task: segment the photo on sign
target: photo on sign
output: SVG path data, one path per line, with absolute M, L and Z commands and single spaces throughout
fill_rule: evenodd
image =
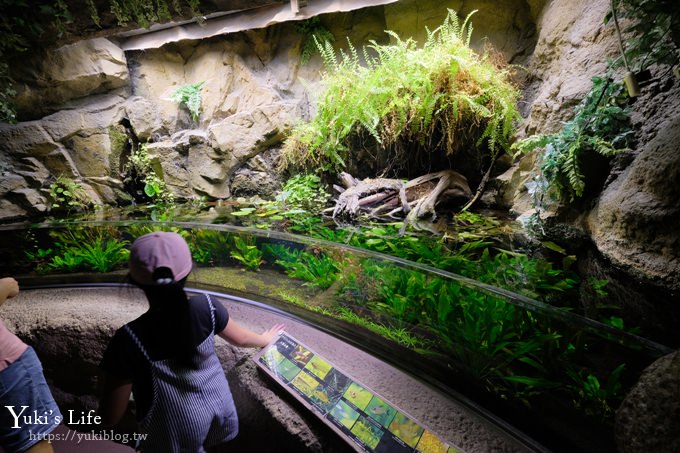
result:
M 426 429 L 416 447 L 417 452 L 424 453 L 449 453 L 447 450 L 449 446 L 431 432 Z
M 373 395 L 370 391 L 353 381 L 345 392 L 343 396 L 358 408 L 364 410 L 367 406 L 371 399 Z
M 298 365 L 284 358 L 277 366 L 273 371 L 278 375 L 282 377 L 286 382 L 290 382 L 295 376 L 300 373 L 300 369 Z
M 373 396 L 365 410 L 366 413 L 375 421 L 383 426 L 387 427 L 390 423 L 395 415 L 397 410 L 385 402 L 377 396 Z
M 389 430 L 407 444 L 412 447 L 415 447 L 424 429 L 416 423 L 400 412 L 397 413 L 389 426 Z
M 312 352 L 301 345 L 297 345 L 293 350 L 290 355 L 292 359 L 302 365 L 306 365 L 313 355 Z
M 337 404 L 332 408 L 329 414 L 331 417 L 347 428 L 350 429 L 355 422 L 359 418 L 359 413 L 342 400 L 339 400 Z
M 323 385 L 319 385 L 312 393 L 310 396 L 311 401 L 324 413 L 327 413 L 337 402 L 341 398 L 341 394 L 334 389 L 330 387 L 324 387 Z
M 290 383 L 303 394 L 310 397 L 318 386 L 319 384 L 317 380 L 312 376 L 304 372 L 300 372 Z
M 330 364 L 317 355 L 315 355 L 310 359 L 305 368 L 318 377 L 323 380 L 330 371 L 332 367 Z
M 360 416 L 350 430 L 356 437 L 358 439 L 371 449 L 375 449 L 384 433 L 381 428 L 377 426 L 364 416 Z
M 261 361 L 271 370 L 275 370 L 278 366 L 284 359 L 284 357 L 278 350 L 275 346 L 271 346 L 271 347 L 267 349 L 261 357 Z
M 336 390 L 340 393 L 343 394 L 351 382 L 350 378 L 349 378 L 335 368 L 332 368 L 324 380 L 326 384 Z

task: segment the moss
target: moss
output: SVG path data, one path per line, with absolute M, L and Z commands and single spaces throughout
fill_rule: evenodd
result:
M 213 268 L 199 268 L 194 271 L 190 281 L 203 284 L 220 287 L 249 295 L 256 299 L 260 296 L 268 298 L 281 300 L 281 293 L 291 294 L 303 300 L 310 300 L 314 293 L 310 288 L 302 287 L 299 281 L 287 278 L 282 274 L 266 269 L 261 269 L 259 273 L 249 272 L 239 267 L 217 267 Z
M 121 161 L 124 152 L 128 143 L 128 137 L 123 126 L 119 125 L 112 125 L 107 128 L 111 146 L 111 152 L 109 157 L 110 167 L 110 176 L 116 178 L 120 177 Z

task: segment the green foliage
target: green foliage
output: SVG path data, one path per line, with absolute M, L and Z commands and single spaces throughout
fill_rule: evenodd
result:
M 207 264 L 216 265 L 228 263 L 231 256 L 232 243 L 231 234 L 213 230 L 203 229 L 194 229 L 187 241 L 192 252 L 192 256 L 195 262 L 202 264 Z
M 608 157 L 627 150 L 632 146 L 633 135 L 623 87 L 608 78 L 593 77 L 593 88 L 575 109 L 573 118 L 565 123 L 560 132 L 554 134 L 533 136 L 512 145 L 517 152 L 529 152 L 538 147 L 546 147 L 540 162 L 540 173 L 529 188 L 537 207 L 541 207 L 545 193 L 555 199 L 570 202 L 583 195 L 586 185 L 582 169 L 585 161 L 596 154 Z
M 297 31 L 302 35 L 301 54 L 300 61 L 303 65 L 309 62 L 312 56 L 317 50 L 317 43 L 324 47 L 328 41 L 331 45 L 336 41 L 334 35 L 322 24 L 319 16 L 315 16 L 306 20 L 297 22 L 296 27 Z
M 104 273 L 122 267 L 127 263 L 129 256 L 129 241 L 123 239 L 117 229 L 110 227 L 78 227 L 65 230 L 53 230 L 49 232 L 53 242 L 54 250 L 50 249 L 46 250 L 27 251 L 26 256 L 30 259 L 40 258 L 36 265 L 36 272 L 61 272 L 91 271 Z
M 386 172 L 408 159 L 435 152 L 450 155 L 464 149 L 476 149 L 481 153 L 489 153 L 493 156 L 506 147 L 519 114 L 516 108 L 519 92 L 509 83 L 507 70 L 494 65 L 489 58 L 477 56 L 468 46 L 471 29 L 466 22 L 460 25 L 455 12 L 451 11 L 442 26 L 430 32 L 423 48 L 417 49 L 414 40 L 403 41 L 394 32 L 388 32 L 397 42 L 393 45 L 381 45 L 374 41 L 363 50 L 362 58 L 350 41 L 348 52 L 341 51 L 339 58 L 329 42 L 316 43 L 329 71 L 323 75 L 326 90 L 321 95 L 316 116 L 312 122 L 297 126 L 285 142 L 283 154 L 288 164 L 317 168 L 326 171 L 344 168 L 350 155 L 349 150 L 357 144 L 366 147 L 386 165 L 380 165 Z
M 143 193 L 153 201 L 162 204 L 166 204 L 170 205 L 174 203 L 174 195 L 168 189 L 162 177 L 162 171 L 159 165 L 153 162 L 147 151 L 147 144 L 143 144 L 137 149 L 132 151 L 125 167 L 125 171 L 128 175 L 126 180 L 136 180 L 144 184 L 143 189 Z
M 625 52 L 627 61 L 633 71 L 638 71 L 646 68 L 653 64 L 666 64 L 672 66 L 677 66 L 680 56 L 680 4 L 675 0 L 616 0 L 614 3 L 617 11 L 617 15 L 628 20 L 629 26 L 623 30 L 626 37 Z M 605 24 L 612 18 L 611 10 L 605 18 Z M 623 64 L 623 59 L 619 58 L 615 63 L 619 65 Z
M 621 381 L 621 376 L 626 364 L 620 364 L 604 379 L 600 379 L 596 376 L 584 370 L 567 369 L 567 374 L 572 381 L 569 387 L 574 397 L 574 401 L 575 406 L 582 409 L 589 415 L 598 418 L 603 421 L 614 415 L 614 412 L 625 395 L 623 395 L 623 385 Z
M 290 210 L 297 209 L 312 213 L 319 212 L 325 207 L 330 196 L 322 185 L 319 177 L 314 174 L 296 174 L 286 181 L 282 189 L 275 198 L 277 207 Z
M 263 252 L 259 250 L 255 243 L 254 237 L 247 237 L 233 236 L 234 249 L 231 252 L 230 256 L 241 263 L 248 269 L 252 271 L 257 271 L 262 263 Z
M 16 123 L 16 106 L 14 103 L 14 99 L 16 92 L 13 86 L 13 81 L 9 75 L 9 68 L 7 64 L 3 62 L 0 62 L 0 121 L 11 123 Z
M 51 208 L 55 210 L 59 209 L 64 210 L 68 213 L 82 211 L 86 209 L 91 204 L 85 192 L 80 184 L 71 178 L 63 176 L 58 176 L 54 182 L 49 185 L 49 195 L 51 202 Z
M 142 0 L 110 0 L 110 4 L 111 12 L 116 16 L 119 25 L 125 26 L 132 22 L 136 22 L 140 27 L 149 28 L 152 24 L 171 21 L 173 14 L 182 15 L 182 8 L 179 0 L 172 0 L 171 5 L 165 0 L 156 0 L 152 1 Z M 202 18 L 198 7 L 201 0 L 186 0 L 195 18 Z M 93 5 L 90 5 L 91 17 L 97 22 L 95 19 L 97 12 Z
M 198 122 L 201 110 L 202 98 L 201 94 L 203 85 L 206 82 L 202 81 L 197 83 L 184 85 L 176 89 L 170 96 L 173 101 L 188 109 L 194 122 Z
M 297 249 L 290 249 L 284 245 L 266 244 L 266 253 L 270 260 L 283 268 L 288 276 L 292 278 L 298 278 L 306 281 L 305 285 L 326 289 L 330 287 L 338 278 L 339 267 L 335 258 L 321 251 L 310 252 Z

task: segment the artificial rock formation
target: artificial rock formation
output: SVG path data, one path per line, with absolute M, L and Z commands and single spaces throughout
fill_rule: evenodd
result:
M 200 196 L 218 200 L 239 193 L 270 195 L 280 182 L 274 165 L 262 165 L 258 155 L 276 153 L 290 125 L 314 115 L 312 96 L 323 68 L 317 55 L 308 64 L 300 65 L 302 37 L 292 22 L 219 36 L 204 40 L 187 40 L 144 51 L 122 51 L 118 38 L 98 38 L 69 44 L 12 66 L 18 83 L 19 125 L 0 124 L 0 221 L 30 218 L 50 211 L 49 184 L 59 175 L 78 181 L 90 203 L 114 204 L 130 202 L 121 179 L 131 146 L 145 145 L 171 191 L 181 200 Z M 523 134 L 556 131 L 591 85 L 590 78 L 606 73 L 607 59 L 618 55 L 614 26 L 602 22 L 609 8 L 609 1 L 517 0 L 463 2 L 459 0 L 401 0 L 396 3 L 321 17 L 341 47 L 346 36 L 358 47 L 372 39 L 387 42 L 386 28 L 422 41 L 424 26 L 439 26 L 450 7 L 464 16 L 474 10 L 472 45 L 482 48 L 485 36 L 510 61 L 526 66 Z M 678 88 L 660 87 L 654 95 L 645 93 L 632 108 L 650 121 L 641 126 L 638 150 L 620 161 L 591 212 L 575 220 L 608 259 L 635 274 L 678 289 L 678 222 L 675 147 Z M 525 184 L 530 177 L 533 161 L 525 161 L 490 184 L 499 188 L 495 200 L 519 214 L 530 208 Z M 202 110 L 197 122 L 169 96 L 177 87 L 204 80 Z
M 616 439 L 619 453 L 658 452 L 662 451 L 671 453 L 680 451 L 680 350 L 659 359 L 647 368 L 634 388 L 628 394 L 616 413 Z
M 311 98 L 323 67 L 318 55 L 307 64 L 300 65 L 301 36 L 292 22 L 226 35 L 203 40 L 188 39 L 149 50 L 122 51 L 119 38 L 76 41 L 14 65 L 18 91 L 19 125 L 0 124 L 0 208 L 0 221 L 32 217 L 50 210 L 49 184 L 58 176 L 71 178 L 81 185 L 87 201 L 93 204 L 129 203 L 130 195 L 124 194 L 123 173 L 131 147 L 146 144 L 156 169 L 161 172 L 170 190 L 181 200 L 201 196 L 211 199 L 228 198 L 232 192 L 271 194 L 279 183 L 273 167 L 253 160 L 261 153 L 276 151 L 290 126 L 313 115 Z M 323 17 L 340 46 L 347 35 L 357 48 L 372 39 L 387 41 L 386 28 L 423 40 L 425 26 L 435 27 L 442 22 L 449 8 L 468 14 L 472 9 L 458 0 L 442 2 L 405 0 L 396 3 Z M 486 36 L 511 60 L 521 62 L 519 55 L 528 55 L 533 47 L 533 25 L 543 1 L 505 0 L 507 8 L 483 2 L 472 19 L 476 24 L 472 42 L 480 49 Z M 201 113 L 197 121 L 169 97 L 177 87 L 203 81 Z M 247 180 L 255 174 L 261 192 Z

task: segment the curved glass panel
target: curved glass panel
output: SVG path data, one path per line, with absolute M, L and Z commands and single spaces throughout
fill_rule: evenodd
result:
M 421 264 L 349 246 L 284 233 L 224 225 L 127 221 L 48 224 L 4 228 L 0 248 L 5 257 L 1 273 L 18 277 L 24 286 L 84 282 L 125 283 L 129 245 L 138 236 L 156 230 L 176 231 L 188 240 L 196 266 L 187 283 L 191 287 L 213 290 L 266 304 L 301 318 L 408 371 L 471 406 L 481 406 L 547 445 L 570 445 L 583 451 L 609 449 L 613 444 L 613 413 L 643 368 L 671 349 L 649 340 L 513 292 Z

